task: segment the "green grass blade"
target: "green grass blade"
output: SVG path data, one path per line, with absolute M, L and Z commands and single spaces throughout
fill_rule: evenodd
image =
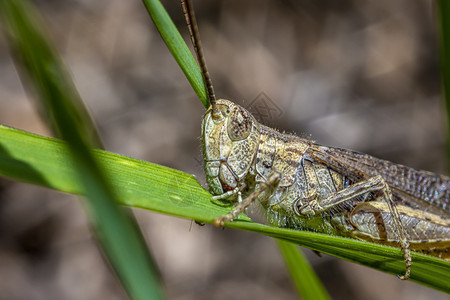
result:
M 206 90 L 200 70 L 195 60 L 174 24 L 164 8 L 158 0 L 142 0 L 163 39 L 175 59 L 199 98 L 203 104 L 205 108 L 209 107 Z M 180 14 L 182 13 L 180 6 Z
M 322 284 L 306 258 L 299 248 L 292 243 L 281 240 L 277 240 L 278 247 L 283 255 L 286 264 L 299 294 L 305 300 L 326 300 L 330 298 Z
M 118 207 L 116 197 L 100 166 L 90 150 L 90 144 L 98 140 L 93 126 L 71 81 L 54 50 L 50 47 L 41 29 L 41 25 L 31 6 L 22 0 L 2 0 L 0 4 L 0 9 L 11 44 L 13 50 L 38 95 L 45 112 L 55 132 L 67 141 L 69 152 L 66 153 L 66 164 L 72 161 L 72 184 L 79 182 L 78 186 L 83 195 L 88 198 L 85 206 L 98 238 L 107 257 L 120 279 L 131 299 L 162 299 L 163 295 L 159 275 L 143 239 L 133 218 Z M 32 145 L 28 145 L 29 156 L 33 160 L 38 159 L 39 155 Z M 26 173 L 31 170 L 23 169 L 15 169 L 15 175 Z M 31 176 L 39 176 L 39 171 L 35 171 Z M 2 166 L 2 170 L 8 168 L 8 166 Z M 52 160 L 51 156 L 46 159 Z M 2 141 L 4 136 L 0 135 Z
M 107 171 L 108 177 L 119 197 L 119 202 L 124 205 L 141 208 L 202 222 L 212 223 L 215 218 L 229 212 L 229 207 L 222 207 L 211 202 L 211 195 L 198 182 L 194 176 L 180 171 L 100 150 L 92 150 L 95 156 Z M 66 145 L 60 140 L 43 137 L 6 127 L 0 125 L 0 175 L 21 181 L 37 184 L 68 193 L 82 194 L 83 190 L 77 182 L 73 164 L 70 160 L 70 154 Z M 256 232 L 295 243 L 302 246 L 396 275 L 405 271 L 402 253 L 400 249 L 344 238 L 308 232 L 277 228 L 255 223 L 242 214 L 239 219 L 226 225 L 227 227 Z M 412 276 L 410 280 L 450 293 L 450 262 L 413 252 Z M 391 280 L 399 280 L 394 275 Z

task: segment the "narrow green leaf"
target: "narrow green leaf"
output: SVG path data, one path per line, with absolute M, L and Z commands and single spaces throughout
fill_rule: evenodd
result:
M 142 0 L 147 9 L 161 36 L 191 85 L 199 98 L 202 102 L 205 108 L 209 107 L 206 90 L 200 70 L 195 60 L 174 24 L 164 8 L 158 0 Z M 182 13 L 180 7 L 180 14 Z
M 229 208 L 220 206 L 211 202 L 211 195 L 198 182 L 194 176 L 180 171 L 100 150 L 91 150 L 95 156 L 106 170 L 108 177 L 119 197 L 119 202 L 124 205 L 142 208 L 184 218 L 210 223 L 217 217 L 229 212 Z M 73 164 L 66 145 L 60 140 L 43 137 L 6 127 L 0 125 L 0 175 L 17 180 L 33 183 L 68 193 L 83 194 L 83 190 L 77 182 Z M 239 219 L 230 223 L 226 223 L 227 227 L 255 232 L 292 242 L 299 245 L 396 275 L 404 273 L 405 267 L 400 249 L 344 238 L 315 233 L 272 227 L 252 222 L 242 214 Z M 412 253 L 413 262 L 411 280 L 449 293 L 450 262 L 417 253 Z M 391 280 L 399 280 L 394 275 Z
M 116 197 L 104 175 L 102 169 L 89 149 L 92 143 L 98 146 L 98 137 L 75 88 L 56 53 L 50 46 L 41 28 L 43 27 L 32 7 L 25 0 L 1 0 L 0 5 L 0 10 L 8 35 L 13 50 L 38 96 L 45 112 L 54 131 L 66 141 L 70 151 L 65 153 L 65 164 L 70 164 L 72 169 L 72 183 L 80 182 L 78 186 L 80 192 L 88 198 L 85 206 L 96 231 L 97 236 L 108 258 L 131 299 L 162 299 L 163 295 L 159 275 L 136 224 L 134 219 L 118 207 Z M 25 164 L 19 164 L 19 169 L 15 169 L 16 175 L 23 172 L 42 183 L 46 181 L 45 177 L 40 177 L 39 170 L 30 170 Z M 31 160 L 39 159 L 39 152 L 31 147 L 28 154 Z M 16 161 L 12 165 L 2 166 L 2 171 L 8 167 L 17 166 Z M 52 157 L 47 157 L 47 162 L 52 161 Z M 4 153 L 5 149 L 0 147 L 0 152 Z
M 277 239 L 277 243 L 280 250 L 283 255 L 286 264 L 299 294 L 305 300 L 323 300 L 330 299 L 324 287 L 304 255 L 298 247 L 292 243 Z

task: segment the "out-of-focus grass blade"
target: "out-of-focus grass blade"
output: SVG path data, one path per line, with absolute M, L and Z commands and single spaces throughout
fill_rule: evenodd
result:
M 447 165 L 447 169 L 450 170 L 450 1 L 446 0 L 436 0 L 437 4 L 438 23 L 441 53 L 441 60 L 442 80 L 443 92 L 446 105 L 447 117 L 447 158 L 448 160 Z
M 147 249 L 143 238 L 133 218 L 127 214 L 117 206 L 117 200 L 97 161 L 89 149 L 94 136 L 96 137 L 95 130 L 70 79 L 55 52 L 49 45 L 42 31 L 42 26 L 33 7 L 23 0 L 1 0 L 0 5 L 0 10 L 14 54 L 18 59 L 28 79 L 33 85 L 51 125 L 57 134 L 67 141 L 70 154 L 65 157 L 65 164 L 71 162 L 72 172 L 76 172 L 76 176 L 71 177 L 72 182 L 80 182 L 81 191 L 88 199 L 85 206 L 95 229 L 96 233 L 105 253 L 129 295 L 133 299 L 158 299 L 163 298 L 163 294 L 158 271 Z M 27 151 L 32 160 L 38 159 L 38 150 L 30 144 L 21 149 Z M 53 157 L 47 157 L 46 160 L 52 161 Z M 39 174 L 31 171 L 31 176 Z M 5 138 L 0 134 L 0 141 Z
M 99 150 L 93 150 L 94 155 L 105 169 L 121 204 L 150 210 L 184 218 L 210 223 L 217 217 L 229 212 L 230 207 L 222 207 L 211 202 L 211 195 L 198 182 L 194 176 L 169 168 Z M 2 126 L 0 126 L 0 175 L 18 180 L 37 184 L 61 191 L 77 194 L 84 193 L 76 179 L 76 174 L 66 145 L 59 140 L 47 138 Z M 246 230 L 289 241 L 305 247 L 338 257 L 396 275 L 404 273 L 405 267 L 400 249 L 344 238 L 315 233 L 272 227 L 252 222 L 242 214 L 239 219 L 224 225 L 231 228 Z M 413 262 L 411 280 L 449 293 L 450 262 L 416 253 L 412 253 Z M 391 280 L 399 280 L 394 275 Z
M 325 289 L 303 253 L 299 250 L 297 246 L 292 243 L 277 239 L 277 243 L 280 250 L 283 255 L 287 267 L 291 275 L 291 277 L 296 287 L 299 294 L 305 300 L 325 300 L 330 299 Z
M 38 33 L 36 29 L 44 27 L 39 24 L 37 12 L 29 8 L 25 1 L 21 0 L 16 1 L 6 0 L 0 1 L 1 13 L 4 25 L 10 41 L 11 52 L 23 68 L 18 68 L 22 75 L 28 75 L 28 81 L 33 84 L 31 92 L 39 94 L 41 103 L 40 112 L 54 131 L 61 137 L 62 133 L 61 130 L 68 131 L 73 130 L 83 133 L 83 138 L 86 138 L 89 143 L 97 147 L 101 145 L 100 139 L 96 130 L 91 130 L 94 126 L 71 80 L 63 66 L 62 62 L 48 43 L 43 39 L 44 35 L 43 31 Z M 61 114 L 65 113 L 63 105 L 75 114 L 70 116 L 71 121 L 60 125 L 61 126 L 71 126 L 68 128 L 58 128 L 56 122 Z M 59 101 L 52 101 L 56 99 Z
M 158 30 L 170 51 L 180 67 L 199 98 L 203 104 L 205 108 L 209 107 L 208 98 L 207 100 L 206 90 L 200 70 L 195 60 L 174 24 L 161 4 L 158 0 L 142 0 L 147 9 Z M 180 8 L 180 14 L 181 12 L 181 6 Z

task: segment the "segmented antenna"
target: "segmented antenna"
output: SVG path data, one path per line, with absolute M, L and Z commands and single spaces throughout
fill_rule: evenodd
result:
M 191 40 L 196 54 L 198 63 L 199 63 L 205 85 L 206 85 L 208 98 L 210 105 L 215 108 L 216 102 L 215 92 L 213 87 L 211 78 L 208 71 L 205 58 L 202 47 L 199 34 L 197 22 L 195 16 L 192 0 L 180 0 L 182 8 L 189 31 Z

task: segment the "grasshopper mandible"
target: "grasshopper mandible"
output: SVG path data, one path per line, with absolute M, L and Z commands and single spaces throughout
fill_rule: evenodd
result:
M 415 169 L 349 150 L 319 145 L 311 140 L 280 132 L 261 124 L 244 108 L 228 100 L 216 99 L 202 49 L 193 7 L 190 0 L 180 0 L 207 90 L 210 106 L 204 116 L 202 124 L 202 148 L 207 182 L 215 200 L 230 200 L 239 202 L 231 212 L 215 220 L 215 225 L 222 226 L 235 218 L 254 202 L 259 202 L 265 210 L 269 223 L 278 226 L 355 238 L 386 245 L 401 246 L 407 271 L 399 279 L 406 279 L 410 277 L 412 260 L 410 250 L 416 251 L 450 260 L 450 177 Z

